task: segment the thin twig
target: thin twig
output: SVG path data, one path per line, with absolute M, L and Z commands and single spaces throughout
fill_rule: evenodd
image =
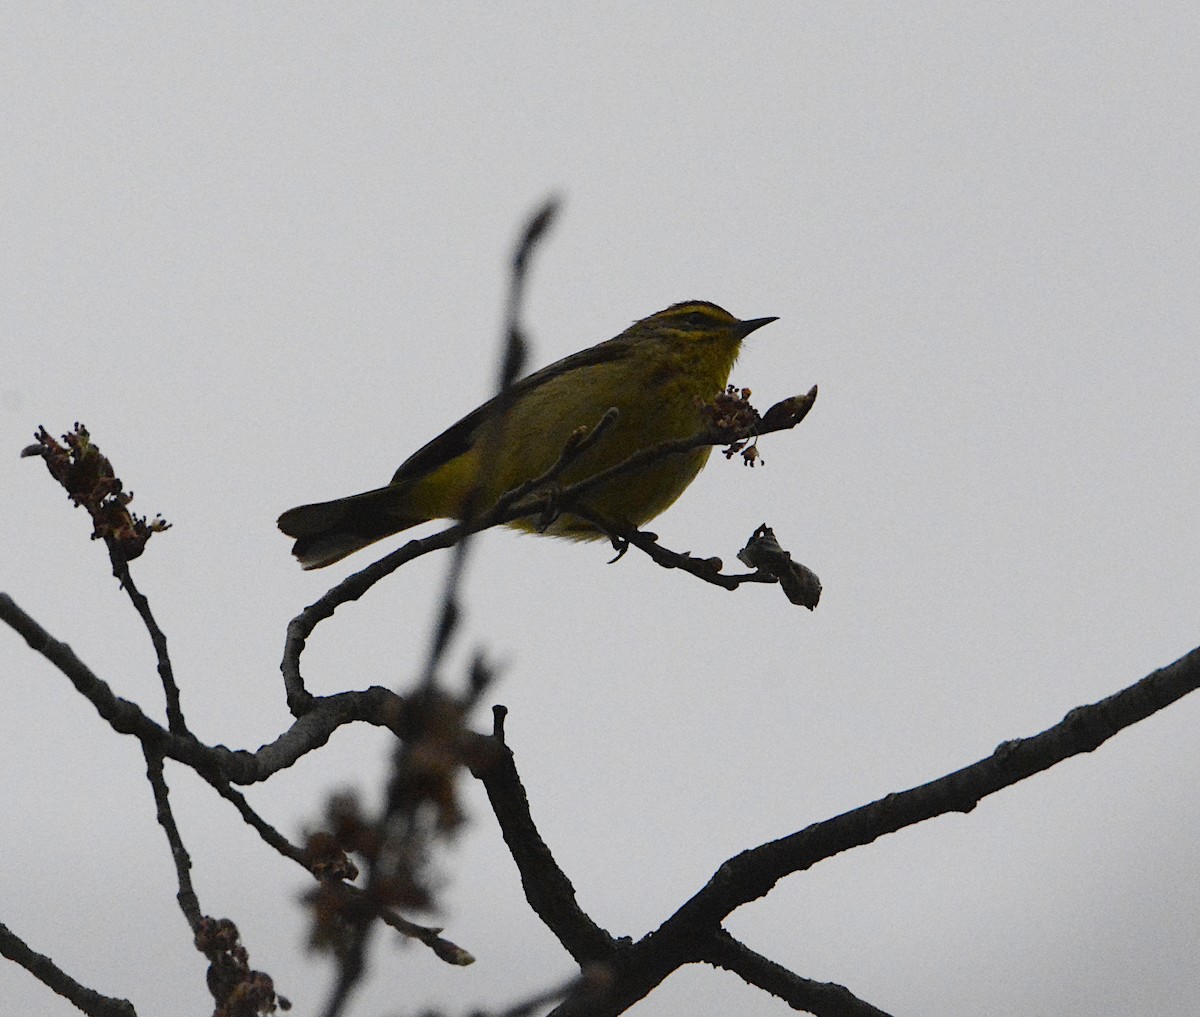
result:
M 107 539 L 107 545 L 114 576 L 127 593 L 149 634 L 156 654 L 157 668 L 163 687 L 169 729 L 175 734 L 187 734 L 188 730 L 182 709 L 179 689 L 174 676 L 165 634 L 156 622 L 148 600 L 135 585 L 128 564 L 115 540 Z
M 604 518 L 586 506 L 576 505 L 571 508 L 572 513 L 591 522 L 624 544 L 636 547 L 664 568 L 683 570 L 709 583 L 731 591 L 746 583 L 774 584 L 778 582 L 777 577 L 763 570 L 750 573 L 729 574 L 722 572 L 723 562 L 719 557 L 698 558 L 687 552 L 675 552 L 658 544 L 656 534 L 626 526 Z
M 639 450 L 620 462 L 561 489 L 558 493 L 559 504 L 566 506 L 584 501 L 587 494 L 597 488 L 606 486 L 617 479 L 668 457 L 687 453 L 706 446 L 733 445 L 745 440 L 793 428 L 803 420 L 816 399 L 818 387 L 814 386 L 806 395 L 791 397 L 778 403 L 757 423 L 731 429 L 711 427 L 688 437 L 663 441 Z M 775 412 L 778 406 L 800 406 L 790 412 Z
M 505 318 L 505 339 L 495 401 L 497 419 L 502 422 L 506 419 L 512 386 L 524 370 L 528 355 L 529 344 L 522 320 L 526 282 L 531 257 L 538 244 L 546 234 L 557 214 L 559 204 L 556 198 L 549 198 L 530 218 L 514 251 Z M 461 615 L 458 593 L 472 531 L 468 528 L 456 544 L 446 579 L 438 620 L 419 687 L 427 692 L 432 690 L 438 665 L 450 641 Z M 480 457 L 482 468 L 466 501 L 463 518 L 469 525 L 481 507 L 478 503 L 479 492 L 489 487 L 490 475 L 499 457 L 486 454 Z M 503 428 L 494 430 L 491 440 L 493 444 L 503 441 Z
M 167 838 L 175 866 L 178 891 L 176 896 L 180 907 L 194 935 L 198 933 L 203 915 L 190 877 L 191 859 L 184 845 L 174 818 L 169 799 L 169 790 L 165 780 L 162 756 L 143 744 L 143 750 L 147 765 L 147 776 L 152 788 L 156 806 L 156 817 Z
M 702 962 L 731 971 L 747 982 L 786 1002 L 791 1009 L 805 1011 L 817 1017 L 890 1017 L 887 1013 L 860 999 L 843 986 L 833 983 L 820 982 L 800 976 L 744 945 L 723 929 L 719 929 L 699 944 L 699 958 Z

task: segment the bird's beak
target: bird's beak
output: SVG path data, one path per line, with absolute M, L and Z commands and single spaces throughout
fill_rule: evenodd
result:
M 740 321 L 737 326 L 737 330 L 739 334 L 739 338 L 743 339 L 752 332 L 772 322 L 777 321 L 779 317 L 774 316 Z

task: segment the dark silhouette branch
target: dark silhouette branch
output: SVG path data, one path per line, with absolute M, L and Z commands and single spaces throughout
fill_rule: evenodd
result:
M 573 885 L 557 863 L 534 823 L 525 791 L 516 768 L 514 757 L 505 740 L 504 728 L 505 708 L 497 705 L 494 710 L 493 752 L 472 770 L 483 784 L 509 850 L 517 866 L 528 903 L 581 967 L 597 962 L 608 962 L 613 958 L 618 945 L 611 935 L 593 921 L 577 904 Z
M 1173 663 L 1150 674 L 1134 684 L 1098 702 L 1073 709 L 1058 724 L 1034 736 L 1003 742 L 990 756 L 926 784 L 894 794 L 782 838 L 745 851 L 724 863 L 708 884 L 679 910 L 663 928 L 670 936 L 672 924 L 708 926 L 721 921 L 736 908 L 766 894 L 783 877 L 804 870 L 825 859 L 904 828 L 952 812 L 969 813 L 984 798 L 1076 755 L 1093 751 L 1115 734 L 1163 709 L 1200 686 L 1200 651 L 1199 647 Z
M 114 576 L 126 592 L 149 634 L 156 656 L 157 668 L 163 688 L 169 730 L 177 734 L 187 734 L 188 730 L 182 708 L 179 689 L 175 679 L 168 649 L 166 636 L 157 623 L 148 600 L 135 585 L 128 564 L 116 542 L 110 539 L 107 543 Z
M 810 1013 L 818 1017 L 890 1017 L 887 1013 L 863 1001 L 841 985 L 816 981 L 799 976 L 741 943 L 723 929 L 717 929 L 710 937 L 699 944 L 699 960 L 739 975 L 746 983 L 753 985 L 786 1002 L 791 1009 Z
M 254 752 L 204 744 L 190 734 L 173 734 L 145 714 L 137 704 L 115 695 L 110 686 L 82 662 L 69 645 L 54 638 L 6 594 L 0 593 L 0 619 L 25 639 L 28 645 L 62 673 L 116 732 L 137 736 L 147 747 L 166 757 L 188 766 L 207 779 L 245 785 L 263 781 L 327 742 L 335 730 L 349 723 L 362 722 L 386 728 L 403 738 L 408 716 L 406 701 L 390 690 L 378 686 L 313 698 L 310 710 L 273 741 Z
M 172 813 L 163 761 L 169 758 L 192 768 L 230 802 L 264 842 L 317 877 L 314 897 L 336 914 L 342 967 L 325 1012 L 339 1015 L 365 968 L 365 947 L 377 921 L 423 943 L 448 964 L 471 964 L 470 953 L 397 910 L 432 907 L 435 891 L 422 872 L 433 845 L 461 822 L 455 783 L 466 766 L 483 784 L 531 906 L 581 968 L 581 976 L 510 1008 L 515 1017 L 558 1000 L 556 1015 L 615 1015 L 635 1004 L 683 964 L 706 963 L 728 970 L 790 1005 L 823 1017 L 887 1017 L 842 986 L 806 979 L 735 940 L 721 924 L 736 908 L 768 894 L 780 879 L 850 849 L 947 812 L 970 812 L 982 799 L 1079 753 L 1092 751 L 1114 734 L 1176 701 L 1200 685 L 1200 648 L 1105 700 L 1072 711 L 1060 723 L 1038 735 L 1003 743 L 992 755 L 958 771 L 742 852 L 722 863 L 707 884 L 640 942 L 615 938 L 586 915 L 535 824 L 504 730 L 505 708 L 496 706 L 491 737 L 470 732 L 464 720 L 491 682 L 491 669 L 478 658 L 462 692 L 443 692 L 438 671 L 463 617 L 458 592 L 471 534 L 522 518 L 547 526 L 564 512 L 590 521 L 612 537 L 620 552 L 635 546 L 663 567 L 677 568 L 729 590 L 747 583 L 778 583 L 793 603 L 813 608 L 820 594 L 820 581 L 780 546 L 764 523 L 737 556 L 753 572 L 726 575 L 722 561 L 665 549 L 653 534 L 597 515 L 587 502 L 598 490 L 667 457 L 718 444 L 751 466 L 759 460 L 756 438 L 799 425 L 813 405 L 818 389 L 778 402 L 761 416 L 748 404 L 749 391 L 730 388 L 704 410 L 706 429 L 688 438 L 656 444 L 572 485 L 558 483 L 571 464 L 606 435 L 618 417 L 615 407 L 570 437 L 553 466 L 484 507 L 467 505 L 463 521 L 405 545 L 335 586 L 289 623 L 281 668 L 293 725 L 254 752 L 203 744 L 187 729 L 165 637 L 127 565 L 167 523 L 137 518 L 126 509 L 131 497 L 79 425 L 61 446 L 42 430 L 26 454 L 40 456 L 75 502 L 93 515 L 94 537 L 106 540 L 114 571 L 150 634 L 166 699 L 166 728 L 110 687 L 4 594 L 0 594 L 0 617 L 65 676 L 115 731 L 139 738 L 147 763 L 147 775 L 176 868 L 179 902 L 199 949 L 210 959 L 209 984 L 219 1006 L 244 992 L 266 1006 L 276 999 L 269 976 L 251 970 L 234 923 L 204 916 L 190 879 L 191 862 Z M 315 626 L 410 560 L 445 547 L 453 549 L 435 633 L 413 694 L 405 697 L 380 687 L 316 697 L 306 690 L 299 659 Z M 367 821 L 357 817 L 336 835 L 320 832 L 298 847 L 257 813 L 233 785 L 260 782 L 326 743 L 337 728 L 356 721 L 386 727 L 398 739 L 385 807 Z M 558 207 L 550 201 L 529 221 L 513 259 L 498 406 L 524 367 L 527 345 L 520 318 L 529 259 Z M 0 953 L 20 963 L 83 1010 L 104 1017 L 131 1017 L 132 1005 L 84 989 L 0 925 Z M 350 853 L 366 860 L 365 887 L 351 884 L 358 874 Z
M 167 838 L 175 868 L 178 888 L 176 898 L 194 936 L 199 933 L 203 916 L 197 895 L 192 884 L 190 872 L 192 863 L 178 830 L 171 807 L 163 767 L 163 757 L 151 750 L 143 742 L 143 750 L 147 765 L 147 776 L 152 789 L 156 805 L 156 817 Z
M 0 618 L 25 639 L 28 645 L 64 674 L 116 732 L 136 736 L 142 744 L 161 817 L 171 814 L 163 809 L 166 787 L 161 775 L 161 760 L 166 757 L 191 768 L 231 803 L 269 846 L 312 873 L 311 857 L 258 815 L 230 784 L 250 784 L 263 781 L 325 744 L 334 731 L 346 724 L 363 722 L 387 728 L 399 737 L 405 737 L 408 721 L 407 702 L 390 690 L 378 686 L 314 699 L 312 708 L 276 739 L 255 752 L 206 745 L 190 734 L 172 733 L 150 718 L 134 703 L 115 695 L 108 684 L 93 673 L 66 644 L 54 638 L 7 595 L 0 592 Z M 460 965 L 465 952 L 439 936 L 387 909 L 376 909 L 383 920 L 406 935 L 429 945 L 443 960 Z M 178 873 L 189 865 L 178 831 L 166 830 Z M 201 913 L 190 887 L 180 880 L 181 906 L 192 923 Z M 359 889 L 345 883 L 347 890 L 360 893 Z M 477 681 L 475 695 L 486 685 Z
M 766 895 L 780 879 L 901 829 L 950 812 L 970 812 L 984 798 L 1080 753 L 1091 752 L 1120 731 L 1167 707 L 1200 686 L 1200 646 L 1182 658 L 1101 701 L 1071 710 L 1060 723 L 1037 735 L 1002 743 L 990 756 L 929 783 L 895 794 L 738 854 L 722 864 L 707 884 L 657 929 L 634 944 L 625 947 L 600 930 L 605 939 L 584 935 L 595 927 L 575 903 L 570 882 L 554 862 L 534 826 L 511 755 L 505 748 L 503 763 L 480 773 L 521 875 L 530 904 L 573 957 L 608 961 L 612 975 L 608 988 L 587 998 L 569 998 L 552 1011 L 555 1017 L 615 1017 L 646 996 L 671 973 L 686 964 L 704 961 L 730 967 L 762 987 L 794 993 L 822 984 L 798 979 L 784 968 L 751 963 L 752 952 L 729 938 L 720 925 L 736 908 Z M 879 1013 L 873 1009 L 851 1009 L 853 996 L 827 989 L 807 999 L 829 1009 L 812 1009 L 820 1015 Z
M 77 691 L 87 699 L 114 730 L 127 734 L 133 734 L 154 749 L 176 748 L 176 752 L 164 751 L 165 755 L 180 758 L 181 747 L 195 741 L 190 736 L 172 735 L 149 717 L 134 703 L 116 696 L 109 685 L 97 676 L 83 663 L 66 643 L 56 640 L 6 594 L 0 593 L 0 618 L 24 638 L 31 649 L 43 656 L 72 682 Z M 194 758 L 180 760 L 194 763 Z
M 249 804 L 244 796 L 226 781 L 216 781 L 209 779 L 209 783 L 219 795 L 231 803 L 241 816 L 244 822 L 257 832 L 261 839 L 279 854 L 301 865 L 313 873 L 312 861 L 304 849 L 294 844 L 256 812 Z
M 0 955 L 16 963 L 29 972 L 54 992 L 66 999 L 82 1012 L 90 1017 L 137 1017 L 135 1007 L 128 1000 L 105 996 L 79 983 L 64 972 L 48 957 L 33 950 L 19 937 L 0 922 Z
M 660 442 L 637 451 L 622 461 L 562 489 L 558 497 L 564 507 L 586 502 L 586 494 L 631 472 L 644 468 L 669 456 L 684 454 L 706 446 L 726 446 L 737 451 L 743 442 L 771 433 L 794 428 L 806 417 L 817 397 L 818 389 L 814 386 L 807 394 L 788 398 L 773 406 L 761 419 L 739 426 L 726 427 L 712 426 L 689 437 Z
M 588 520 L 611 536 L 618 553 L 613 562 L 619 560 L 630 546 L 636 547 L 661 566 L 668 569 L 680 569 L 712 585 L 732 591 L 747 583 L 781 584 L 790 602 L 813 610 L 820 599 L 821 585 L 815 574 L 808 568 L 792 561 L 789 553 L 780 548 L 771 529 L 764 524 L 756 529 L 738 555 L 739 559 L 756 566 L 756 571 L 751 573 L 723 573 L 724 563 L 720 557 L 700 558 L 685 552 L 676 552 L 660 545 L 656 534 L 626 526 L 604 518 L 586 506 L 576 505 L 571 509 L 572 513 Z M 772 546 L 770 550 L 760 550 L 764 544 Z

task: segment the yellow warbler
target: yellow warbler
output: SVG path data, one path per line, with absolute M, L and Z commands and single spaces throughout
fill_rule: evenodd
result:
M 565 487 L 621 462 L 639 450 L 665 441 L 690 437 L 705 427 L 701 408 L 725 388 L 743 338 L 776 317 L 739 320 L 711 302 L 694 301 L 675 304 L 635 323 L 615 338 L 569 356 L 516 382 L 507 392 L 483 404 L 408 458 L 397 470 L 388 485 L 361 494 L 290 509 L 277 520 L 281 531 L 297 540 L 292 550 L 305 569 L 324 567 L 387 536 L 434 518 L 461 518 L 469 497 L 476 511 L 486 510 L 507 492 L 546 472 L 559 458 L 574 431 L 595 426 L 610 407 L 619 411 L 615 424 L 571 462 L 556 482 Z M 667 457 L 598 485 L 584 500 L 602 517 L 625 525 L 642 526 L 673 503 L 701 470 L 712 449 L 708 446 Z M 568 510 L 552 521 L 543 532 L 574 539 L 601 539 L 606 535 Z M 508 525 L 535 530 L 535 518 L 521 518 Z

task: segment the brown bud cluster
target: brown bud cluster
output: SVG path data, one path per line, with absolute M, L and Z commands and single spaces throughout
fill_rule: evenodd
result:
M 710 402 L 701 407 L 702 416 L 715 430 L 739 433 L 756 429 L 761 420 L 760 414 L 749 401 L 752 391 L 748 388 L 739 388 L 730 384 Z M 740 453 L 744 465 L 754 466 L 763 461 L 755 443 L 748 437 L 739 437 L 732 441 L 722 452 L 728 460 Z
M 229 919 L 216 919 L 206 916 L 201 921 L 195 935 L 195 945 L 210 961 L 207 977 L 208 986 L 216 1004 L 213 1017 L 263 1017 L 280 1009 L 289 1011 L 291 1004 L 287 999 L 276 995 L 271 977 L 264 972 L 252 970 L 249 965 L 248 952 L 241 943 L 237 926 Z
M 152 534 L 166 530 L 171 525 L 158 516 L 152 522 L 128 511 L 134 494 L 125 491 L 110 462 L 91 441 L 87 428 L 77 422 L 73 431 L 63 436 L 61 445 L 42 427 L 34 434 L 38 442 L 22 450 L 22 457 L 41 456 L 52 476 L 64 487 L 73 503 L 89 512 L 93 522 L 92 539 L 104 539 L 112 550 L 127 562 L 140 556 Z

